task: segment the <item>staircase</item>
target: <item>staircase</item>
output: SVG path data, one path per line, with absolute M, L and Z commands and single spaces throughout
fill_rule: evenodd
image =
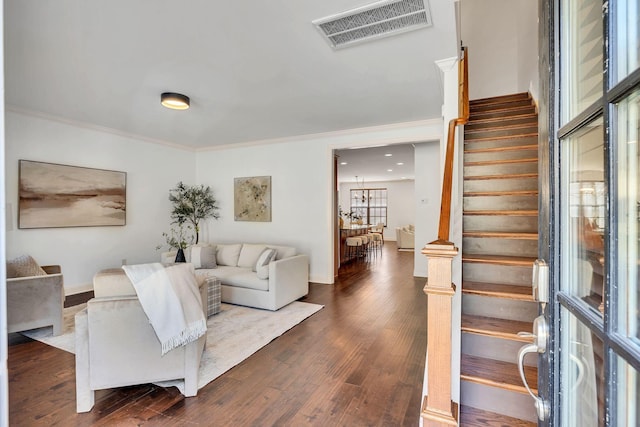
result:
M 462 301 L 461 408 L 461 426 L 498 425 L 521 426 L 537 425 L 533 402 L 521 381 L 517 367 L 517 351 L 531 339 L 519 336 L 517 332 L 532 332 L 532 320 L 537 316 L 537 306 L 531 295 L 531 275 L 533 263 L 537 256 L 538 234 L 537 114 L 528 93 L 471 101 L 469 123 L 465 126 L 464 149 L 464 195 L 462 262 L 463 268 Z M 530 357 L 525 371 L 531 388 L 535 392 L 537 381 L 536 357 Z

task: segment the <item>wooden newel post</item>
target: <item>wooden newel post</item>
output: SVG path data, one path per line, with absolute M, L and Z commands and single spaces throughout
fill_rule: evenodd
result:
M 427 300 L 427 395 L 424 399 L 421 415 L 425 426 L 458 426 L 458 411 L 457 404 L 451 400 L 452 322 L 452 300 L 455 293 L 455 286 L 452 282 L 452 261 L 459 251 L 452 242 L 437 241 L 426 245 L 421 252 L 428 257 L 428 281 L 424 288 Z

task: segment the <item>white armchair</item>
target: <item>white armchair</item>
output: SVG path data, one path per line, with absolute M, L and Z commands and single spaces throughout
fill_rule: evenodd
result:
M 415 245 L 415 236 L 414 232 L 407 227 L 396 227 L 396 233 L 397 249 L 414 249 Z
M 89 412 L 93 407 L 95 390 L 178 379 L 185 379 L 185 396 L 193 396 L 197 394 L 198 371 L 206 338 L 206 334 L 197 340 L 161 355 L 161 345 L 141 306 L 131 282 L 121 269 L 102 270 L 94 276 L 94 288 L 95 298 L 88 301 L 87 308 L 79 312 L 75 318 L 76 334 L 76 386 L 77 412 Z M 207 296 L 207 286 L 199 282 L 204 313 L 206 312 Z
M 58 335 L 62 332 L 63 320 L 63 309 L 64 299 L 63 276 L 59 265 L 40 267 L 48 274 L 37 276 L 7 278 L 7 324 L 9 333 L 21 331 L 48 326 L 53 326 L 53 336 Z

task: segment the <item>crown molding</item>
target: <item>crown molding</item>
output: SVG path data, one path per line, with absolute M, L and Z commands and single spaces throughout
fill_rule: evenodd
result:
M 85 129 L 111 134 L 126 138 L 139 140 L 145 142 L 161 145 L 192 152 L 197 151 L 194 147 L 177 144 L 172 142 L 140 135 L 90 123 L 71 119 L 19 107 L 12 105 L 6 105 L 6 111 L 60 123 L 78 127 Z
M 201 152 L 223 150 L 234 148 L 242 148 L 255 146 L 329 139 L 334 139 L 370 133 L 378 133 L 395 130 L 437 126 L 442 126 L 442 118 L 436 118 L 414 121 L 347 129 L 327 132 L 291 136 L 225 144 L 203 147 L 186 146 L 169 141 L 153 138 L 112 128 L 32 110 L 7 104 L 6 111 L 78 127 L 89 130 L 112 134 L 118 136 L 192 152 Z M 406 142 L 410 139 L 404 138 L 391 137 L 376 141 L 376 144 L 385 144 Z M 427 139 L 433 138 L 430 134 Z M 348 144 L 353 146 L 353 141 Z
M 254 146 L 296 142 L 302 142 L 325 139 L 334 139 L 356 135 L 360 135 L 368 133 L 377 133 L 394 130 L 436 126 L 442 126 L 442 117 L 429 119 L 408 122 L 404 122 L 373 126 L 347 129 L 327 132 L 308 134 L 252 141 L 204 147 L 196 149 L 196 151 L 208 151 L 223 150 L 233 148 L 241 148 Z M 406 138 L 388 138 L 382 141 L 377 140 L 376 145 L 397 142 L 407 142 Z M 347 145 L 354 146 L 353 141 Z

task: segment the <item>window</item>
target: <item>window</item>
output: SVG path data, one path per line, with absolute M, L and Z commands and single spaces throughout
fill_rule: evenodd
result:
M 364 224 L 370 224 L 375 225 L 382 222 L 386 228 L 387 224 L 387 188 L 381 188 L 379 189 L 351 189 L 350 194 L 350 209 L 351 213 L 356 215 L 361 218 Z

